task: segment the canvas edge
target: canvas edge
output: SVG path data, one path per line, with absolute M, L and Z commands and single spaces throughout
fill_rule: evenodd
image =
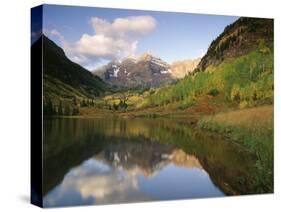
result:
M 42 138 L 43 132 L 42 128 L 43 123 L 42 100 L 42 69 L 43 59 L 42 50 L 40 55 L 35 55 L 32 53 L 32 49 L 30 46 L 31 64 L 31 103 L 30 101 L 31 107 L 31 162 L 30 160 L 31 168 L 31 187 L 30 193 L 31 197 L 30 200 L 31 204 L 38 206 L 42 208 L 43 206 L 43 199 L 42 195 L 43 187 L 42 189 L 43 175 L 43 153 L 42 144 L 43 140 Z M 36 13 L 41 18 L 39 21 L 40 23 L 41 33 L 43 29 L 43 5 L 39 5 L 31 8 L 31 40 L 32 38 L 32 30 L 34 22 L 33 22 Z M 32 45 L 32 39 L 31 42 Z

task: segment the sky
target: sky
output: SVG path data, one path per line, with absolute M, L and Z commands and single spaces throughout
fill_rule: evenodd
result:
M 169 63 L 180 60 L 193 59 L 203 56 L 206 52 L 210 44 L 224 29 L 228 25 L 232 23 L 240 17 L 233 16 L 205 15 L 199 14 L 164 12 L 101 8 L 48 5 L 43 5 L 43 25 L 41 30 L 39 23 L 41 19 L 40 15 L 34 15 L 32 19 L 32 43 L 41 31 L 59 46 L 63 48 L 69 58 L 86 68 L 92 70 L 112 60 L 122 60 L 122 58 L 130 56 L 135 57 L 147 52 L 159 57 Z

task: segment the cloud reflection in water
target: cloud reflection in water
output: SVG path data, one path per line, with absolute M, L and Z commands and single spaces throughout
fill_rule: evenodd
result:
M 112 167 L 112 163 L 106 163 L 106 160 L 98 157 L 88 159 L 79 166 L 72 169 L 66 174 L 62 182 L 47 194 L 44 198 L 44 206 L 49 207 L 78 205 L 123 203 L 132 202 L 140 202 L 154 200 L 183 199 L 181 198 L 220 196 L 224 195 L 212 182 L 208 175 L 202 168 L 195 158 L 186 155 L 184 160 L 179 160 L 179 156 L 172 155 L 176 153 L 178 155 L 183 153 L 175 151 L 155 169 L 149 175 L 147 171 L 137 164 L 128 168 L 119 164 Z

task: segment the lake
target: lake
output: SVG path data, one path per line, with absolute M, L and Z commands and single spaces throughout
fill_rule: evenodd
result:
M 253 177 L 251 173 L 255 164 L 255 156 L 242 147 L 215 134 L 202 131 L 185 123 L 184 120 L 168 119 L 122 119 L 114 117 L 110 118 L 52 118 L 44 120 L 43 169 L 43 201 L 44 207 L 54 207 L 96 204 L 107 204 L 194 198 L 219 197 L 227 195 L 250 194 L 249 185 Z

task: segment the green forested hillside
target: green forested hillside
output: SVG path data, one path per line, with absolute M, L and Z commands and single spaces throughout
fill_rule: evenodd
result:
M 269 104 L 273 102 L 273 51 L 272 47 L 268 47 L 261 41 L 260 46 L 255 50 L 243 56 L 233 59 L 226 60 L 217 66 L 208 66 L 204 72 L 199 72 L 193 76 L 189 76 L 184 79 L 179 81 L 174 85 L 157 90 L 151 95 L 147 99 L 143 104 L 145 106 L 156 106 L 165 105 L 171 103 L 178 103 L 180 107 L 188 107 L 195 101 L 198 96 L 207 95 L 215 96 L 220 94 L 224 96 L 225 101 L 236 103 L 241 107 L 253 106 L 263 104 Z
M 234 58 L 244 55 L 254 50 L 258 47 L 260 38 L 265 44 L 271 46 L 273 42 L 273 19 L 253 18 L 242 17 L 233 23 L 225 27 L 224 31 L 214 40 L 213 40 L 208 49 L 206 54 L 202 58 L 195 71 L 204 71 L 208 66 L 213 65 L 217 65 L 224 61 L 225 59 Z
M 223 33 L 216 39 L 212 42 L 206 54 L 198 65 L 194 74 L 187 76 L 183 79 L 178 81 L 173 85 L 151 90 L 145 99 L 137 106 L 148 111 L 153 111 L 158 114 L 168 108 L 173 115 L 176 109 L 192 115 L 197 114 L 197 127 L 219 133 L 234 141 L 243 145 L 256 155 L 255 173 L 255 177 L 252 182 L 253 188 L 256 192 L 273 192 L 273 139 L 274 129 L 273 125 L 274 81 L 274 62 L 273 33 L 273 20 L 267 19 L 240 18 L 234 23 L 226 27 Z M 216 107 L 220 109 L 217 110 L 211 110 Z
M 175 85 L 167 86 L 161 89 L 153 90 L 146 100 L 142 104 L 143 107 L 161 106 L 173 103 L 177 104 L 182 108 L 188 107 L 195 102 L 197 97 L 209 95 L 210 96 L 215 96 L 219 95 L 224 97 L 225 102 L 235 103 L 241 107 L 248 107 L 263 104 L 269 104 L 273 102 L 273 19 L 246 18 L 242 17 L 232 24 L 226 27 L 222 33 L 211 43 L 206 54 L 202 58 L 197 67 L 194 74 L 178 81 Z

